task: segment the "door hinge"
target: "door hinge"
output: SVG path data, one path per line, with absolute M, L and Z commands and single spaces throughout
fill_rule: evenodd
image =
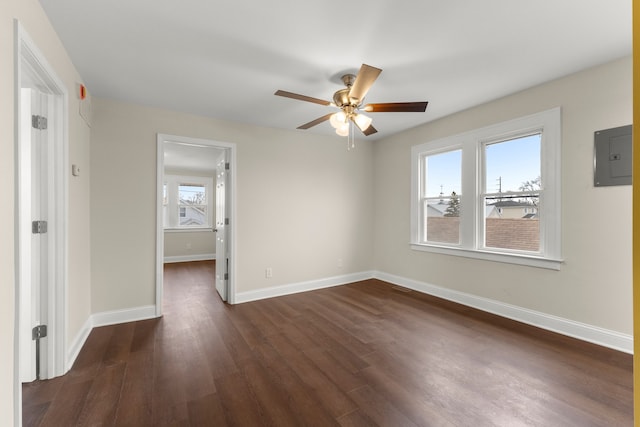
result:
M 225 225 L 229 225 L 229 218 L 225 218 L 225 222 L 224 220 Z
M 40 370 L 40 339 L 47 336 L 47 325 L 38 325 L 32 329 L 32 340 L 36 341 L 36 379 L 39 380 L 41 379 Z
M 47 233 L 47 221 L 42 220 L 38 220 L 36 221 L 32 221 L 32 234 L 42 234 Z
M 37 340 L 41 338 L 45 338 L 47 335 L 47 325 L 38 325 L 32 329 L 32 340 Z
M 32 115 L 32 127 L 39 130 L 46 130 L 47 128 L 47 118 L 43 116 L 36 115 Z
M 229 275 L 230 274 L 226 273 L 224 275 L 224 280 L 229 280 Z
M 225 170 L 229 170 L 230 168 L 230 164 L 231 163 L 227 162 L 225 164 Z

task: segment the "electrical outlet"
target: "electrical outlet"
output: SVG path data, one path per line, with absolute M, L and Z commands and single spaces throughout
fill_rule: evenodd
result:
M 341 258 L 337 260 L 337 266 L 338 268 L 342 268 L 343 266 L 343 261 Z
M 186 243 L 186 249 L 189 250 L 192 248 L 190 241 L 189 243 Z
M 271 267 L 269 267 L 265 269 L 265 277 L 268 278 L 272 278 L 273 276 L 273 272 Z

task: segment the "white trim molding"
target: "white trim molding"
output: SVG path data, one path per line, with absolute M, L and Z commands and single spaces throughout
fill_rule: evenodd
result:
M 236 298 L 235 303 L 242 303 L 292 294 L 322 289 L 331 287 L 344 285 L 355 282 L 373 278 L 373 273 L 370 271 L 361 272 L 302 282 L 265 288 L 253 291 L 240 292 L 236 294 Z
M 150 319 L 158 317 L 156 314 L 156 308 L 153 304 L 148 306 L 134 307 L 133 308 L 96 313 L 91 316 L 91 321 L 92 327 L 98 327 L 124 323 Z
M 633 354 L 633 336 L 587 324 L 516 306 L 462 292 L 449 289 L 407 278 L 382 272 L 374 271 L 373 277 L 380 280 L 444 299 L 530 325 L 561 334 L 630 354 Z
M 73 365 L 93 328 L 91 315 L 85 322 L 80 330 L 76 336 L 70 344 L 67 350 L 66 361 L 66 366 L 70 369 Z
M 217 255 L 214 253 L 210 253 L 206 254 L 196 254 L 192 255 L 172 256 L 164 256 L 164 263 L 175 263 L 196 261 L 200 261 L 215 260 Z

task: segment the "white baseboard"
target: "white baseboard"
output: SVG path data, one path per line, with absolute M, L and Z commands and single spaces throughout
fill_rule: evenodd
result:
M 377 271 L 372 274 L 374 278 L 468 306 L 537 327 L 627 353 L 633 354 L 633 336 L 579 322 L 516 306 L 462 292 L 457 291 L 394 275 Z
M 149 306 L 144 306 L 127 309 L 96 313 L 91 316 L 92 320 L 92 327 L 108 326 L 109 325 L 131 322 L 156 318 L 156 309 L 155 305 L 147 305 Z
M 70 370 L 73 365 L 92 329 L 93 328 L 91 315 L 85 322 L 73 341 L 67 350 L 64 370 L 65 374 Z
M 216 260 L 216 253 L 211 253 L 209 254 L 195 254 L 191 255 L 171 256 L 164 256 L 164 263 L 171 263 L 186 262 L 195 261 Z
M 136 321 L 149 319 L 157 317 L 155 305 L 149 305 L 127 309 L 96 313 L 90 316 L 86 321 L 68 348 L 67 352 L 65 368 L 65 373 L 69 371 L 73 365 L 80 351 L 93 328 L 97 327 Z
M 372 272 L 368 271 L 366 272 L 355 273 L 321 279 L 302 282 L 278 286 L 252 291 L 236 293 L 235 298 L 235 303 L 242 303 L 303 292 L 343 285 L 354 282 L 373 278 Z

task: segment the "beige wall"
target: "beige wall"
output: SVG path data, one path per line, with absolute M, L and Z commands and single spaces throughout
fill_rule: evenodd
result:
M 627 58 L 573 75 L 442 119 L 376 143 L 374 152 L 375 176 L 375 246 L 374 266 L 378 270 L 400 276 L 628 334 L 632 333 L 631 240 L 631 186 L 593 188 L 593 131 L 630 124 L 632 120 L 631 59 Z M 555 271 L 414 251 L 409 248 L 410 147 L 414 145 L 545 110 L 557 106 L 562 106 L 562 237 L 564 264 L 560 271 Z
M 304 132 L 259 128 L 174 112 L 131 105 L 104 99 L 94 99 L 93 107 L 95 122 L 92 128 L 91 232 L 92 276 L 92 312 L 99 312 L 155 304 L 155 239 L 156 133 L 172 134 L 237 144 L 237 223 L 237 267 L 236 290 L 240 292 L 370 270 L 372 255 L 373 201 L 372 143 L 363 141 L 355 151 L 348 152 L 343 139 L 313 135 Z M 273 278 L 265 279 L 265 267 L 273 268 Z M 338 259 L 343 259 L 343 268 L 338 268 Z
M 187 256 L 208 255 L 215 254 L 216 246 L 214 231 L 164 231 L 164 257 L 180 257 Z
M 75 94 L 76 84 L 81 80 L 40 6 L 36 0 L 3 0 L 0 4 L 0 192 L 5 200 L 13 201 L 15 196 L 14 187 L 14 45 L 13 20 L 18 19 L 45 57 L 69 92 L 69 153 L 70 161 L 82 167 L 83 175 L 69 180 L 69 263 L 68 286 L 69 320 L 67 333 L 68 341 L 74 340 L 90 313 L 89 194 L 89 129 L 78 113 L 78 100 Z M 13 425 L 14 398 L 14 321 L 15 317 L 14 268 L 14 209 L 0 209 L 0 349 L 0 425 Z

